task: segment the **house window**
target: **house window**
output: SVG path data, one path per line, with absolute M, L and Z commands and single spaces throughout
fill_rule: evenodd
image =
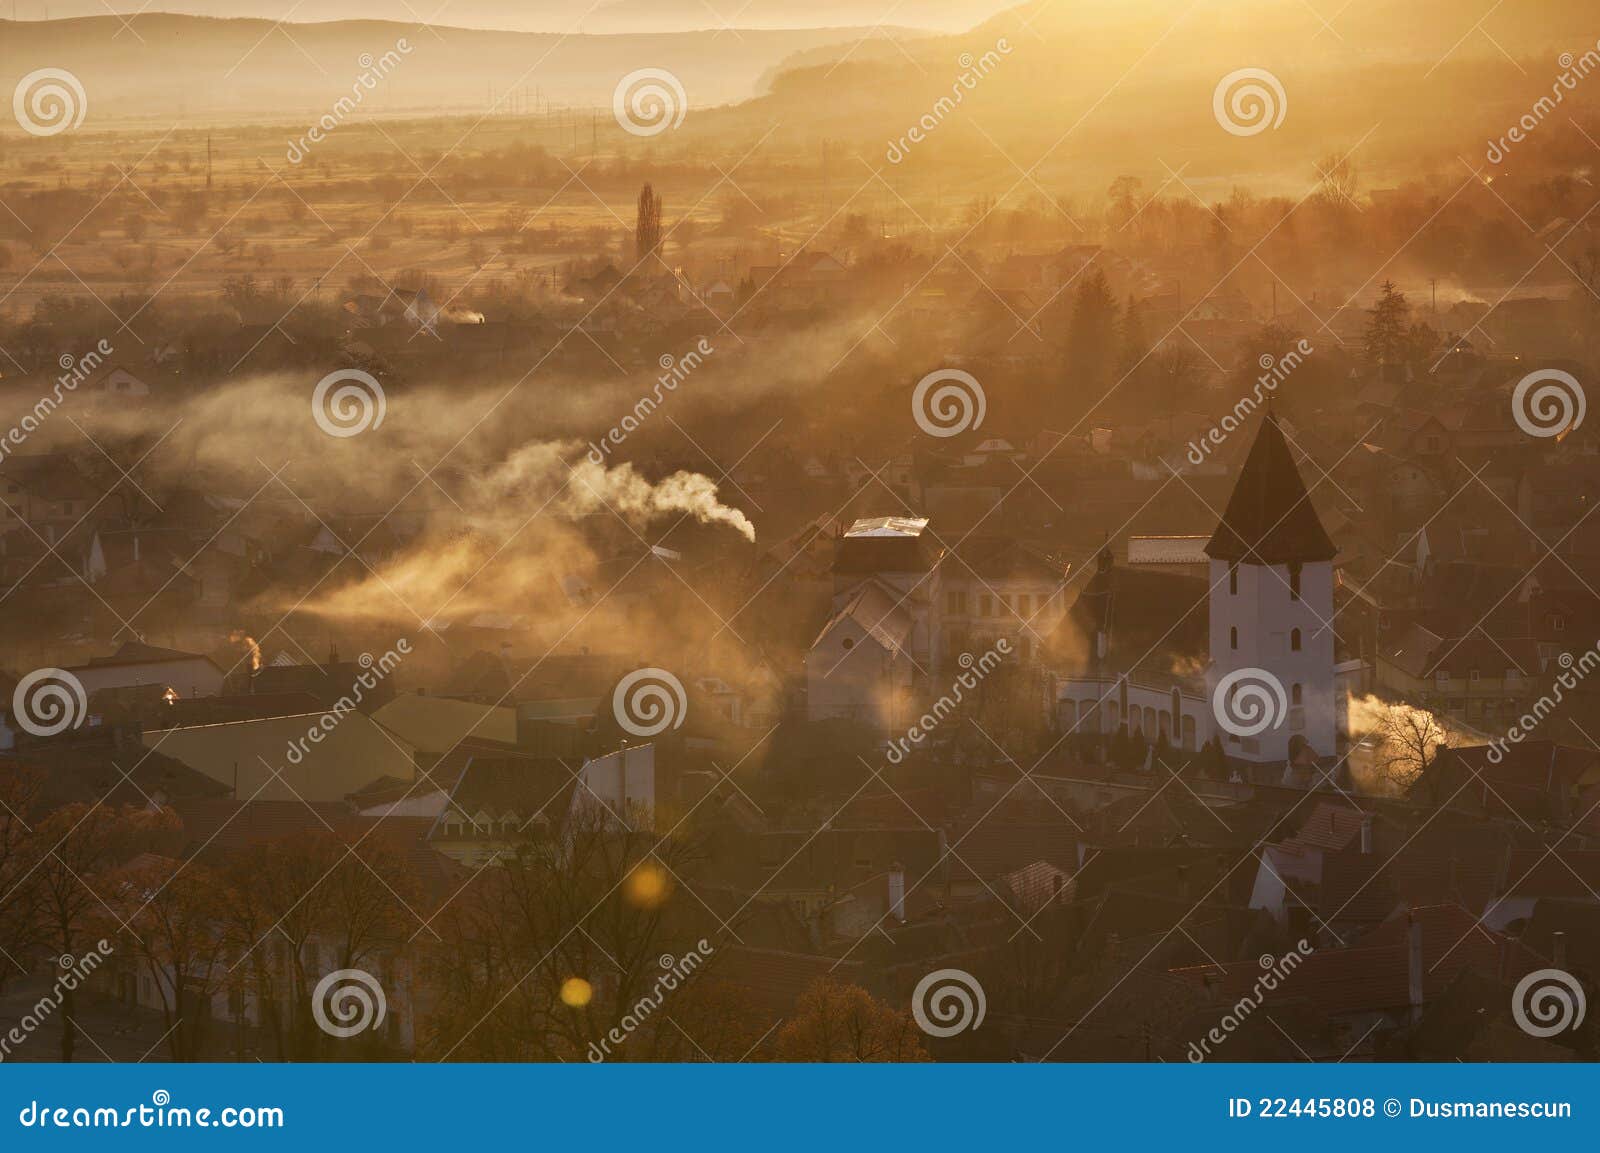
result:
M 1564 632 L 1564 618 L 1560 616 L 1554 616 L 1552 619 L 1552 628 L 1554 632 Z
M 1291 694 L 1291 703 L 1295 706 L 1299 706 L 1303 704 L 1303 685 L 1296 683 L 1292 685 Z
M 1018 594 L 1017 599 L 1017 613 L 1025 619 L 1031 618 L 1031 612 L 1032 598 L 1030 594 Z
M 1469 683 L 1476 684 L 1480 679 L 1480 670 L 1476 668 L 1470 668 L 1468 676 Z
M 952 590 L 947 593 L 947 611 L 949 615 L 962 616 L 966 615 L 966 592 L 959 590 Z
M 1238 595 L 1238 565 L 1235 563 L 1229 567 L 1229 591 L 1230 595 Z
M 1230 627 L 1230 648 L 1234 650 L 1238 650 L 1238 630 L 1236 626 Z
M 994 614 L 992 597 L 988 594 L 980 594 L 978 600 L 979 610 L 978 615 L 985 618 L 992 617 Z
M 1299 628 L 1291 630 L 1290 639 L 1290 645 L 1291 651 L 1296 652 L 1302 651 L 1302 634 Z
M 1289 566 L 1290 583 L 1289 581 L 1290 596 L 1292 601 L 1299 601 L 1301 597 L 1301 577 L 1302 569 L 1300 564 L 1296 563 Z
M 1435 676 L 1436 688 L 1443 690 L 1448 687 L 1449 678 L 1449 674 L 1447 670 L 1441 669 L 1436 672 Z

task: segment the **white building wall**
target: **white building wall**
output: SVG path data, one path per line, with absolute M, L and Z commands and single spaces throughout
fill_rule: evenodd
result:
M 1289 566 L 1237 565 L 1237 591 L 1233 591 L 1229 562 L 1210 561 L 1210 665 L 1207 671 L 1208 695 L 1214 697 L 1218 684 L 1232 672 L 1249 668 L 1266 670 L 1282 685 L 1289 708 L 1278 724 L 1252 738 L 1224 734 L 1226 752 L 1241 759 L 1262 762 L 1285 761 L 1292 737 L 1302 735 L 1318 755 L 1326 757 L 1336 754 L 1336 705 L 1333 631 L 1327 624 L 1333 616 L 1332 565 L 1326 561 L 1302 565 L 1298 601 L 1292 596 Z M 1293 704 L 1296 685 L 1300 691 L 1300 705 Z M 1298 630 L 1299 650 L 1293 643 Z

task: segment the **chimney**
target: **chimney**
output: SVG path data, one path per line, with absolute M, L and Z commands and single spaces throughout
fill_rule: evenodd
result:
M 902 923 L 906 922 L 905 909 L 905 876 L 902 864 L 897 861 L 891 865 L 888 875 L 888 893 L 889 911 L 896 921 Z
M 1360 837 L 1361 853 L 1370 855 L 1373 851 L 1373 818 L 1371 814 L 1363 815 L 1361 824 Z
M 1555 968 L 1566 970 L 1567 965 L 1567 943 L 1565 931 L 1557 931 L 1552 934 L 1552 960 Z
M 1424 999 L 1423 990 L 1423 974 L 1422 927 L 1413 910 L 1408 915 L 1408 993 L 1410 1009 L 1410 1020 L 1414 1023 L 1421 1019 Z

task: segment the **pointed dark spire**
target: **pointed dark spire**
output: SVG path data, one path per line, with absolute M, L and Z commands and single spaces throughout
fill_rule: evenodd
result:
M 1220 522 L 1205 550 L 1214 559 L 1254 564 L 1289 564 L 1332 560 L 1338 552 L 1318 518 L 1275 415 L 1266 413 Z

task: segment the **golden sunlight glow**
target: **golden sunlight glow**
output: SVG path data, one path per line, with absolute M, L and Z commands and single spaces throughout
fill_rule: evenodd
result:
M 591 1001 L 593 994 L 592 985 L 581 977 L 571 977 L 563 982 L 560 992 L 560 997 L 563 1003 L 569 1007 L 577 1009 L 586 1007 Z

